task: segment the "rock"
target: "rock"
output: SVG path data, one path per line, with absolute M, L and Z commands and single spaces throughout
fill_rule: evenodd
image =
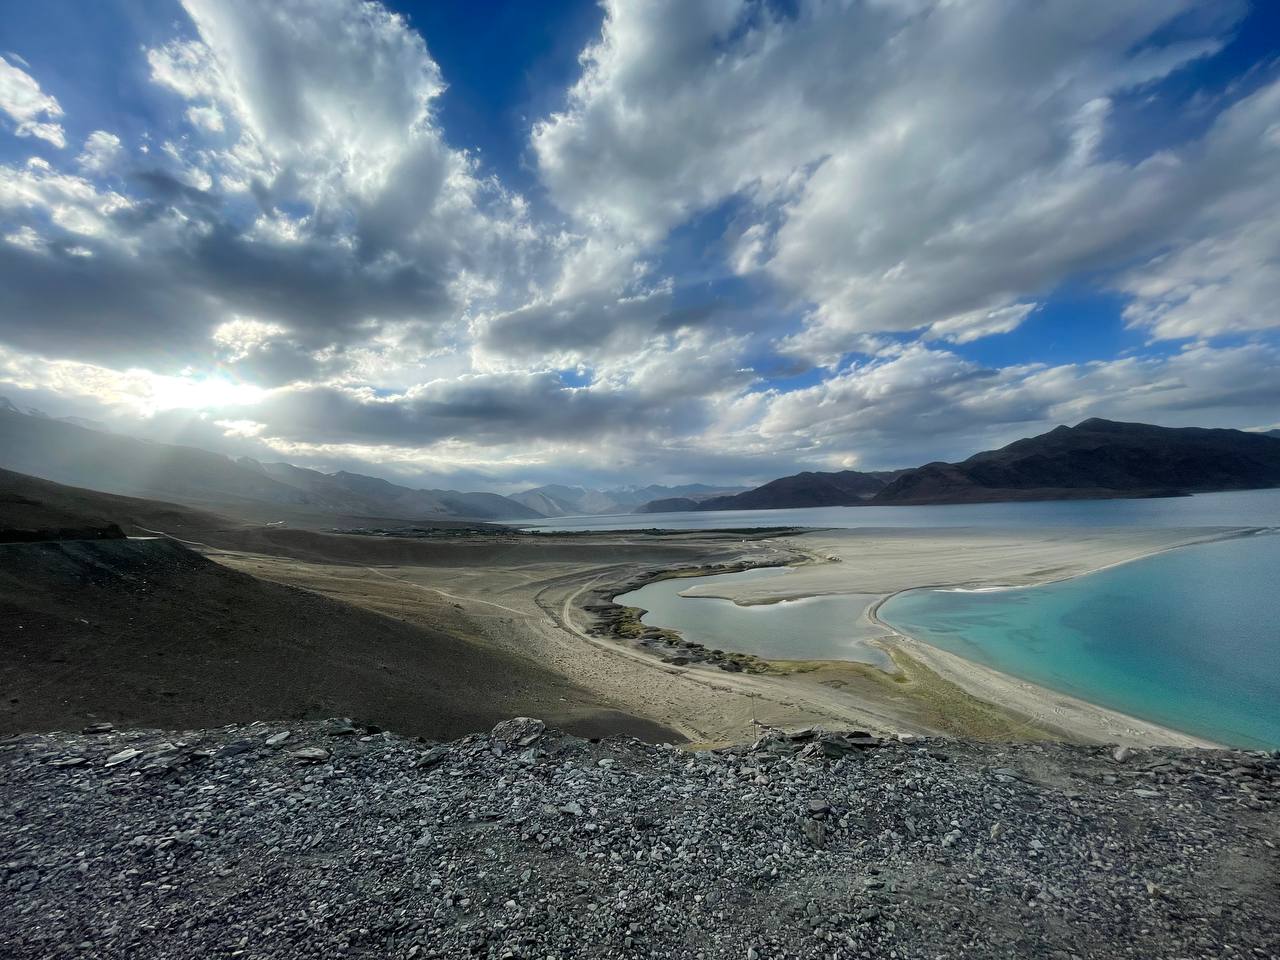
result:
M 448 757 L 450 753 L 449 748 L 441 745 L 437 745 L 427 750 L 415 763 L 418 768 L 423 769 L 430 768 L 438 764 Z
M 328 760 L 332 753 L 326 748 L 315 746 L 306 746 L 290 752 L 290 756 L 301 762 L 310 763 L 316 763 Z
M 112 767 L 129 761 L 141 755 L 143 751 L 135 748 L 127 748 L 110 755 L 105 762 L 105 766 Z
M 290 735 L 290 731 L 285 730 L 267 737 L 264 742 L 266 746 L 274 748 L 279 746 L 289 739 Z
M 477 733 L 442 745 L 380 734 L 337 746 L 320 722 L 291 720 L 291 736 L 278 751 L 266 747 L 279 723 L 177 733 L 33 734 L 0 740 L 0 903 L 0 943 L 6 960 L 137 960 L 184 957 L 291 960 L 331 957 L 500 958 L 595 957 L 828 960 L 1041 957 L 1271 957 L 1280 938 L 1271 887 L 1278 850 L 1273 830 L 1277 760 L 1243 751 L 1159 749 L 1158 769 L 1116 768 L 1109 747 L 926 740 L 923 746 L 893 742 L 831 762 L 799 763 L 796 752 L 810 749 L 825 762 L 824 731 L 798 742 L 766 735 L 761 750 L 735 746 L 695 752 L 620 737 L 597 741 L 542 736 L 526 749 Z M 102 771 L 103 758 L 128 749 L 142 753 L 122 770 Z M 1004 770 L 1035 771 L 1034 788 L 998 779 Z M 1134 787 L 1156 791 L 1167 800 L 1135 802 Z M 91 766 L 55 766 L 84 755 Z M 1104 773 L 1119 779 L 1124 790 L 1101 783 Z
M 811 845 L 816 848 L 824 848 L 826 843 L 826 827 L 821 821 L 810 818 L 803 818 L 801 824 L 802 832 Z
M 1139 797 L 1150 799 L 1159 798 L 1162 794 L 1158 791 L 1145 788 L 1135 788 L 1132 792 Z
M 57 758 L 49 761 L 49 765 L 57 767 L 70 767 L 83 765 L 87 763 L 87 758 L 83 756 L 72 755 Z
M 1124 763 L 1135 755 L 1134 749 L 1128 746 L 1122 745 L 1117 745 L 1111 752 L 1112 759 L 1117 763 Z
M 524 717 L 518 717 L 498 723 L 491 731 L 491 736 L 496 740 L 509 746 L 518 747 L 527 747 L 534 743 L 545 731 L 545 724 L 541 720 Z
M 115 728 L 110 722 L 96 722 L 83 727 L 81 733 L 89 735 L 94 735 L 112 732 Z
M 354 736 L 359 732 L 352 722 L 349 718 L 332 718 L 326 722 L 323 732 L 331 736 Z

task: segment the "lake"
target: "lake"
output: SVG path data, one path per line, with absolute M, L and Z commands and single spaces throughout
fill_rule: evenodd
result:
M 1059 501 L 923 506 L 871 506 L 643 514 L 570 517 L 512 523 L 526 530 L 579 531 L 651 528 L 679 530 L 791 526 L 850 528 L 937 527 L 995 528 L 1148 526 L 1171 527 L 1210 526 L 1280 526 L 1280 489 L 1200 494 L 1192 497 L 1087 501 Z
M 1231 745 L 1280 748 L 1280 535 L 1268 534 L 1183 548 L 1066 581 L 1033 587 L 989 591 L 917 590 L 897 595 L 882 606 L 878 615 L 897 630 L 992 668 L 1141 718 Z M 1170 499 L 726 512 L 575 519 L 563 529 L 614 529 L 654 525 L 688 529 L 741 526 L 1017 528 L 1136 526 L 1172 527 L 1249 526 L 1280 528 L 1280 489 Z M 875 598 L 862 595 L 816 597 L 779 604 L 742 607 L 724 599 L 678 596 L 693 583 L 686 579 L 654 582 L 617 600 L 647 609 L 646 624 L 669 627 L 706 646 L 782 659 L 845 659 L 880 662 L 865 640 L 881 633 L 861 615 Z M 787 576 L 775 568 L 701 578 L 697 583 Z

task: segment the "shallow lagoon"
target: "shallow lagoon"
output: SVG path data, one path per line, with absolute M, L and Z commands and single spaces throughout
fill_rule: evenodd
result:
M 873 595 L 850 594 L 804 598 L 776 603 L 741 606 L 724 598 L 680 596 L 682 592 L 696 587 L 786 576 L 789 568 L 767 568 L 704 577 L 660 580 L 615 598 L 616 603 L 646 609 L 642 622 L 651 626 L 677 629 L 683 637 L 711 648 L 751 654 L 772 659 L 831 659 L 856 660 L 887 667 L 889 660 L 883 652 L 865 641 L 887 633 L 862 615 L 880 597 Z

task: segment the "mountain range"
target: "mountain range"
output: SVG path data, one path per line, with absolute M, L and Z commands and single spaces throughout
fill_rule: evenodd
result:
M 778 479 L 738 495 L 710 498 L 700 503 L 669 499 L 647 503 L 640 511 L 777 509 L 822 506 L 951 504 L 1021 500 L 1090 499 L 1186 495 L 1192 493 L 1280 486 L 1280 430 L 1261 433 L 1229 429 L 1173 428 L 1092 418 L 1072 427 L 1063 425 L 1039 436 L 1021 439 L 997 450 L 984 451 L 958 463 L 933 462 L 914 469 L 886 472 L 802 473 Z
M 300 526 L 360 526 L 438 520 L 516 521 L 576 515 L 768 509 L 831 506 L 936 504 L 1028 500 L 1169 496 L 1200 492 L 1280 486 L 1280 431 L 1250 432 L 1229 429 L 1175 428 L 1092 419 L 980 453 L 958 463 L 932 462 L 916 468 L 888 471 L 803 472 L 748 489 L 701 484 L 632 486 L 602 490 L 550 484 L 507 496 L 486 492 L 411 488 L 379 478 L 346 471 L 327 473 L 287 463 L 231 457 L 194 447 L 153 442 L 111 432 L 91 421 L 53 417 L 0 399 L 0 466 L 17 472 L 102 491 L 220 509 L 254 520 L 285 521 Z
M 374 477 L 346 471 L 327 473 L 282 462 L 264 462 L 247 457 L 236 459 L 195 447 L 152 442 L 108 431 L 104 425 L 78 418 L 55 418 L 33 408 L 21 408 L 0 396 L 0 466 L 21 473 L 116 494 L 156 498 L 205 507 L 217 507 L 261 519 L 330 525 L 368 520 L 403 521 L 452 519 L 491 520 L 525 520 L 571 515 L 628 513 L 654 498 L 680 496 L 694 500 L 745 489 L 694 484 L 674 487 L 656 485 L 601 490 L 555 485 L 534 488 L 508 497 L 488 492 L 412 488 Z
M 695 505 L 708 499 L 744 491 L 745 487 L 718 487 L 705 484 L 691 484 L 671 486 L 653 484 L 642 487 L 630 487 L 599 490 L 561 485 L 548 485 L 513 494 L 510 498 L 548 517 L 601 514 L 622 514 L 636 512 L 644 505 L 657 501 L 673 499 Z
M 361 519 L 385 519 L 403 521 L 455 518 L 517 520 L 538 518 L 540 514 L 520 503 L 491 493 L 412 489 L 377 478 L 340 471 L 331 475 L 285 463 L 264 463 L 248 458 L 235 459 L 195 447 L 151 442 L 25 411 L 4 400 L 0 401 L 0 467 L 58 482 L 123 495 L 148 497 L 204 507 L 227 508 L 240 515 L 302 523 L 339 524 Z

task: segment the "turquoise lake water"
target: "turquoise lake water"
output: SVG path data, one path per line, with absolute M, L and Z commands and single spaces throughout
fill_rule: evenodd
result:
M 1280 749 L 1280 535 L 1263 535 L 1179 549 L 1068 581 L 1035 587 L 983 592 L 920 590 L 897 595 L 880 607 L 879 617 L 904 633 L 972 660 L 1051 688 L 1158 723 L 1232 745 Z

